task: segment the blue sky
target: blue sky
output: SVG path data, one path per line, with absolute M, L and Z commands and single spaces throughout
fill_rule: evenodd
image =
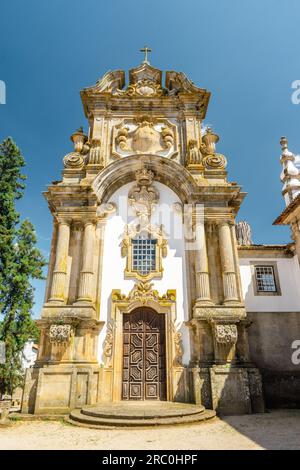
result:
M 300 27 L 300 2 L 296 0 L 159 0 L 102 1 L 98 0 L 1 0 L 0 60 L 0 80 L 5 81 L 7 89 L 7 104 L 0 106 L 0 140 L 11 134 L 22 150 L 27 162 L 26 173 L 28 177 L 26 193 L 19 207 L 23 218 L 29 217 L 36 227 L 39 245 L 46 256 L 49 252 L 52 220 L 42 193 L 49 182 L 60 179 L 63 156 L 72 149 L 69 135 L 82 124 L 87 129 L 79 94 L 80 89 L 92 84 L 108 70 L 132 68 L 141 62 L 142 56 L 139 50 L 146 43 L 152 48 L 151 63 L 159 69 L 184 71 L 198 86 L 209 89 L 212 93 L 206 120 L 220 136 L 218 151 L 225 154 L 228 160 L 229 180 L 238 182 L 248 194 L 242 206 L 239 217 L 248 220 L 252 227 L 254 242 L 259 243 L 284 243 L 290 241 L 289 229 L 282 227 L 272 227 L 272 222 L 284 207 L 281 191 L 279 158 L 280 154 L 279 140 L 282 134 L 288 136 L 290 149 L 300 152 L 300 105 L 291 104 L 292 81 L 300 79 Z M 43 297 L 44 284 L 39 281 L 36 285 L 36 299 L 35 314 L 39 311 Z

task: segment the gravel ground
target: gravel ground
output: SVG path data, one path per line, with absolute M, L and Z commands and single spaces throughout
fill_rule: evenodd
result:
M 0 449 L 20 450 L 29 449 L 86 449 L 93 450 L 158 449 L 164 450 L 221 449 L 300 449 L 300 410 L 277 410 L 270 413 L 250 415 L 225 417 L 221 419 L 217 418 L 209 422 L 192 425 L 169 427 L 160 427 L 148 429 L 133 429 L 99 430 L 77 427 L 58 421 L 35 421 L 25 422 L 17 421 L 6 427 L 0 426 Z

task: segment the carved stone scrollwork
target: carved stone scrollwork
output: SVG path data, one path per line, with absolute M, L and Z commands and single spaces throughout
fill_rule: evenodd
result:
M 227 165 L 227 161 L 224 155 L 220 154 L 215 154 L 213 155 L 208 155 L 204 157 L 202 162 L 204 166 L 208 169 L 225 169 Z
M 106 336 L 104 342 L 103 346 L 104 364 L 107 367 L 109 367 L 111 362 L 113 349 L 113 348 L 114 326 L 112 322 L 109 322 L 107 326 Z
M 163 126 L 161 129 L 161 131 L 163 142 L 166 148 L 168 148 L 168 149 L 172 147 L 174 143 L 174 137 L 173 133 L 169 127 Z
M 143 79 L 134 84 L 130 84 L 126 90 L 118 93 L 121 95 L 136 96 L 141 96 L 148 97 L 159 96 L 163 95 L 164 92 L 160 84 L 156 83 L 155 83 L 151 80 L 145 79 Z
M 224 344 L 235 344 L 237 341 L 238 334 L 237 330 L 237 326 L 234 324 L 218 324 L 216 325 L 215 326 L 215 338 L 217 343 Z
M 63 160 L 64 167 L 68 168 L 77 169 L 81 169 L 84 165 L 84 159 L 82 155 L 78 153 L 72 152 L 71 152 L 64 157 Z
M 183 353 L 184 353 L 183 348 L 182 338 L 182 334 L 180 331 L 176 331 L 176 329 L 174 333 L 175 353 L 175 365 L 180 366 L 182 365 Z
M 140 282 L 135 284 L 133 288 L 128 295 L 122 294 L 120 290 L 112 290 L 112 301 L 121 301 L 128 302 L 137 301 L 143 304 L 147 304 L 151 300 L 159 302 L 176 302 L 176 290 L 169 290 L 162 296 L 160 296 L 157 290 L 153 290 L 153 283 L 147 282 Z
M 69 324 L 52 324 L 50 327 L 49 334 L 49 338 L 51 343 L 59 343 L 59 344 L 63 343 L 67 343 L 70 341 L 72 333 L 72 326 Z
M 118 131 L 116 139 L 117 144 L 120 148 L 120 149 L 124 151 L 128 151 L 130 150 L 127 146 L 127 141 L 129 130 L 129 128 L 125 126 L 126 127 L 123 127 Z
M 106 217 L 116 212 L 117 208 L 117 206 L 116 204 L 112 202 L 107 202 L 109 203 L 103 203 L 98 206 L 97 211 L 97 216 L 102 218 L 105 217 Z

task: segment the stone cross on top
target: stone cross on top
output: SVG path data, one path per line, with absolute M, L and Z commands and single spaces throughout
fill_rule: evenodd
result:
M 148 48 L 148 46 L 144 46 L 144 48 L 140 49 L 140 52 L 143 52 L 145 55 L 143 63 L 150 65 L 150 62 L 148 60 L 148 53 L 151 53 L 152 52 L 151 48 Z

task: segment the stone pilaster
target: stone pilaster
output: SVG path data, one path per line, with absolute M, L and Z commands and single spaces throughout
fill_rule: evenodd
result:
M 78 301 L 92 301 L 92 293 L 94 272 L 93 263 L 95 240 L 95 225 L 94 221 L 87 221 L 84 226 L 84 231 L 82 259 L 82 268 L 80 274 L 79 284 Z
M 220 222 L 218 228 L 219 232 L 219 242 L 220 252 L 222 271 L 224 294 L 224 304 L 230 304 L 238 302 L 239 298 L 238 299 L 237 285 L 236 272 L 234 260 L 233 246 L 232 244 L 231 231 L 228 221 Z
M 59 221 L 58 226 L 58 230 L 56 250 L 56 255 L 54 268 L 53 272 L 50 298 L 50 302 L 65 302 L 65 287 L 67 275 L 67 266 L 69 245 L 70 235 L 70 225 L 69 221 Z

